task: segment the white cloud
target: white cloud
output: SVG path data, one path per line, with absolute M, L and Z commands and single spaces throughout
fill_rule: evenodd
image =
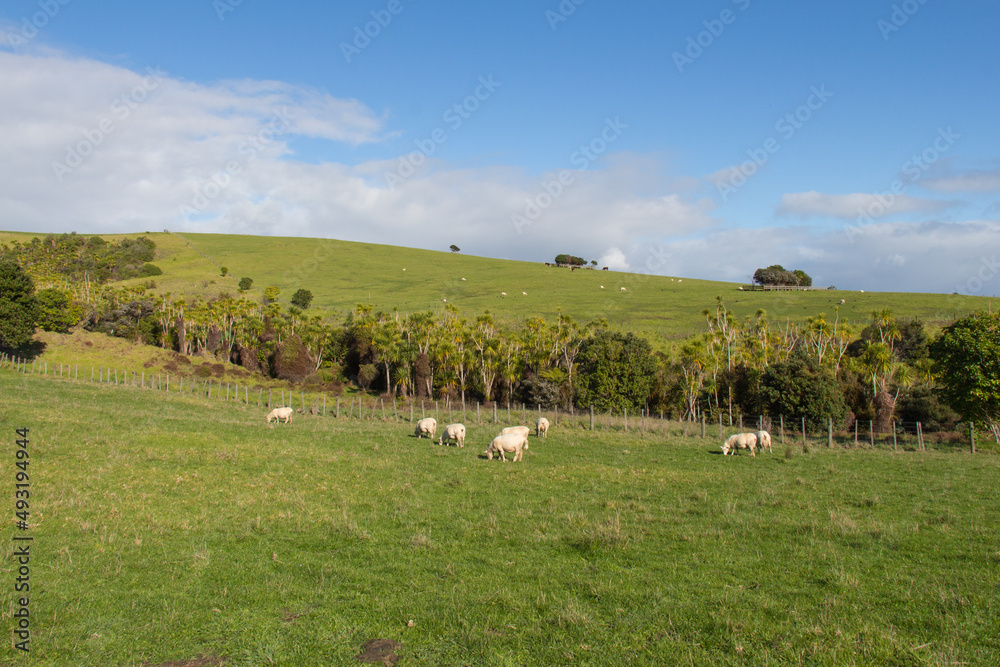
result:
M 838 195 L 825 194 L 814 191 L 784 194 L 776 214 L 783 215 L 795 215 L 803 217 L 817 216 L 855 219 L 862 215 L 880 215 L 914 212 L 928 213 L 940 211 L 954 206 L 955 202 L 941 201 L 915 197 L 903 194 L 881 193 L 877 194 L 865 193 L 858 193 Z M 873 214 L 873 209 L 879 213 Z
M 1000 192 L 1000 169 L 992 170 L 972 170 L 923 180 L 920 185 L 926 189 L 944 192 Z
M 624 253 L 619 248 L 613 247 L 604 252 L 598 260 L 598 264 L 602 268 L 606 266 L 611 270 L 622 271 L 628 271 L 630 266 Z

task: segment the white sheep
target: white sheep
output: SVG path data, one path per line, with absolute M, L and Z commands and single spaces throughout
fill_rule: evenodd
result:
M 458 447 L 464 447 L 464 443 L 466 432 L 465 426 L 460 423 L 454 423 L 445 427 L 441 436 L 439 439 L 439 445 L 443 445 L 445 440 L 453 440 L 457 443 Z
M 290 407 L 280 407 L 272 410 L 266 417 L 267 422 L 269 423 L 273 420 L 282 420 L 286 423 L 289 423 L 294 409 Z
M 416 424 L 415 431 L 415 435 L 419 438 L 426 434 L 431 440 L 436 430 L 437 421 L 433 418 L 429 417 L 419 420 Z
M 527 293 L 524 291 L 522 291 L 522 295 L 525 296 L 527 296 Z
M 512 434 L 521 435 L 525 438 L 524 448 L 528 450 L 528 437 L 530 433 L 530 428 L 526 426 L 513 426 L 511 427 L 507 427 L 501 430 L 500 435 L 507 435 Z
M 627 291 L 625 287 L 620 287 L 620 291 L 623 292 Z
M 506 297 L 507 295 L 507 293 L 505 292 L 501 292 L 501 297 Z
M 547 432 L 549 428 L 550 424 L 548 419 L 544 417 L 540 417 L 536 423 L 536 437 L 547 437 Z
M 721 447 L 723 451 L 723 455 L 727 455 L 731 452 L 734 456 L 737 449 L 746 449 L 750 451 L 751 455 L 755 457 L 756 443 L 757 439 L 755 433 L 741 433 L 730 436 Z
M 600 285 L 600 289 L 604 289 L 606 288 L 602 285 Z
M 467 278 L 463 277 L 462 276 L 461 281 L 466 281 L 466 279 Z
M 527 449 L 527 437 L 517 433 L 509 433 L 500 435 L 493 439 L 486 451 L 487 458 L 492 461 L 494 454 L 499 455 L 500 459 L 506 462 L 505 453 L 513 453 L 515 462 L 523 459 L 523 449 Z
M 766 431 L 762 430 L 755 433 L 757 441 L 757 447 L 762 453 L 765 448 L 772 454 L 771 441 L 770 434 Z

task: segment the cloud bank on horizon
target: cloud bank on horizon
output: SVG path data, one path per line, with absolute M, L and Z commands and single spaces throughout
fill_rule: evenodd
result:
M 445 250 L 454 242 L 466 253 L 540 262 L 565 251 L 620 270 L 747 283 L 755 268 L 777 263 L 806 270 L 817 284 L 849 289 L 1000 295 L 1000 153 L 994 114 L 1000 96 L 988 82 L 998 49 L 979 12 L 916 2 L 874 8 L 859 1 L 811 12 L 733 0 L 715 11 L 652 6 L 618 11 L 582 0 L 446 10 L 395 0 L 339 13 L 315 4 L 308 16 L 222 0 L 212 3 L 183 0 L 164 19 L 117 2 L 97 8 L 62 2 L 15 2 L 0 12 L 0 132 L 0 230 L 95 233 L 162 230 L 321 237 Z M 947 54 L 922 55 L 938 33 L 964 28 L 968 44 Z M 933 75 L 935 60 L 962 66 L 956 75 Z M 784 44 L 760 39 L 778 27 L 786 32 Z

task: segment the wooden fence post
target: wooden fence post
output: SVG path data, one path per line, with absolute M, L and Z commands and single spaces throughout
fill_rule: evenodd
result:
M 806 432 L 805 417 L 801 417 L 802 427 L 802 435 L 803 447 L 807 446 L 806 445 Z
M 976 454 L 975 443 L 975 427 L 974 422 L 970 422 L 969 421 L 971 454 Z
M 874 449 L 874 439 L 873 424 L 873 420 L 870 420 L 869 425 L 870 423 L 870 447 Z
M 706 437 L 706 418 L 704 414 L 705 413 L 702 413 L 701 418 L 701 437 L 704 438 Z
M 781 415 L 780 418 L 780 434 L 781 444 L 784 445 L 784 436 L 783 419 L 783 415 Z M 721 439 L 721 434 L 720 437 Z
M 628 430 L 628 421 L 627 408 L 623 408 L 624 426 L 624 430 L 627 434 Z
M 591 404 L 589 409 L 590 411 L 590 430 L 593 431 L 594 429 L 594 414 L 593 405 Z
M 828 448 L 833 448 L 833 422 L 832 417 L 828 417 Z
M 898 451 L 897 440 L 897 433 L 896 424 L 895 420 L 892 421 L 893 433 L 893 447 L 894 451 Z
M 917 422 L 917 430 L 918 446 L 918 450 L 923 451 L 925 450 L 924 445 L 922 429 L 922 425 L 921 422 Z

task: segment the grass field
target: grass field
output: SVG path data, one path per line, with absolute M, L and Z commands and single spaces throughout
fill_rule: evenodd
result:
M 344 316 L 359 303 L 372 304 L 376 310 L 403 312 L 442 311 L 446 302 L 458 307 L 462 315 L 471 319 L 488 309 L 501 318 L 518 321 L 540 314 L 551 320 L 561 311 L 582 322 L 606 317 L 613 327 L 643 332 L 655 342 L 686 337 L 706 330 L 703 309 L 714 309 L 716 296 L 723 296 L 728 307 L 741 319 L 762 307 L 778 323 L 803 321 L 824 311 L 831 319 L 841 299 L 847 300 L 840 310 L 842 319 L 859 323 L 867 321 L 872 311 L 888 308 L 899 318 L 919 317 L 932 324 L 940 324 L 989 306 L 988 298 L 940 294 L 852 292 L 822 290 L 799 292 L 744 292 L 733 283 L 595 270 L 571 271 L 534 262 L 512 261 L 391 246 L 305 238 L 194 234 L 175 235 L 161 232 L 148 234 L 158 245 L 157 264 L 165 274 L 156 278 L 156 293 L 170 292 L 174 298 L 210 297 L 225 292 L 236 294 L 238 281 L 245 276 L 255 280 L 251 295 L 258 299 L 267 285 L 279 286 L 285 305 L 298 288 L 309 289 L 314 294 L 313 310 Z M 29 240 L 32 235 L 0 231 L 0 243 Z M 219 266 L 228 267 L 228 276 L 220 276 Z M 758 267 L 746 265 L 748 276 Z
M 406 424 L 299 416 L 289 426 L 266 427 L 262 410 L 191 396 L 20 375 L 0 372 L 6 477 L 15 477 L 15 428 L 30 428 L 31 665 L 177 665 L 202 655 L 205 665 L 355 665 L 366 640 L 397 640 L 401 665 L 987 665 L 1000 655 L 1000 548 L 996 536 L 1000 458 L 993 454 L 802 448 L 756 457 L 721 457 L 716 438 L 587 430 L 560 424 L 517 464 L 479 458 L 496 426 L 471 424 L 464 450 L 415 440 Z M 9 493 L 2 565 L 4 626 L 14 624 L 13 496 Z M 0 664 L 28 664 L 7 641 L 0 649 Z

